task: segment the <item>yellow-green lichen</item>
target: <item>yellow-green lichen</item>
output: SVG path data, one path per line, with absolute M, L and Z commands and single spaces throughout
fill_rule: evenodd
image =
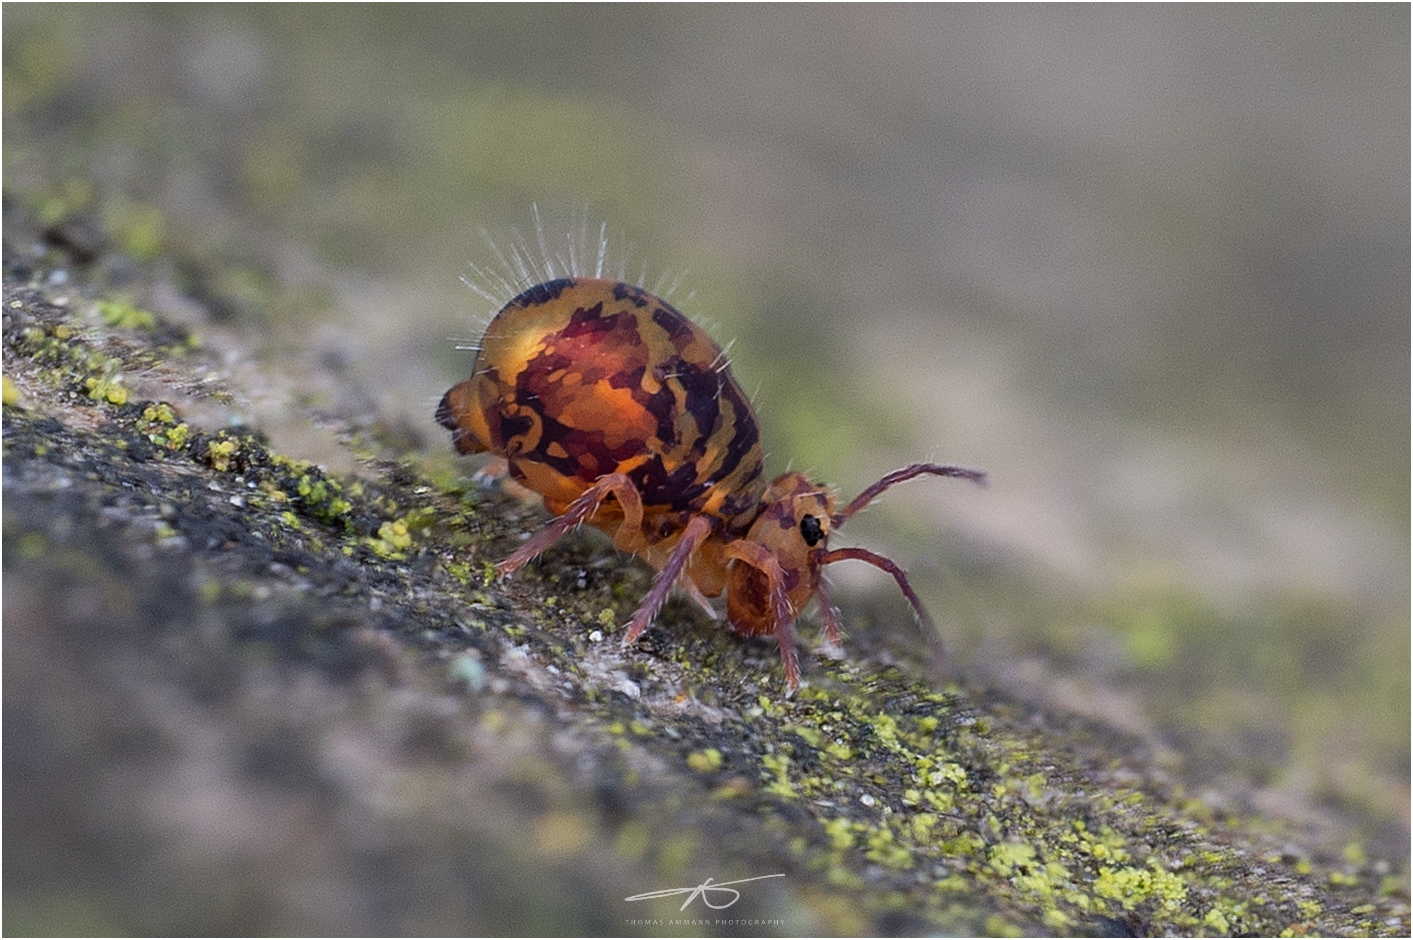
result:
M 688 766 L 694 771 L 701 773 L 717 770 L 723 765 L 723 756 L 717 748 L 708 748 L 701 751 L 695 751 L 689 754 L 686 760 Z
M 854 846 L 853 822 L 845 817 L 835 817 L 822 820 L 822 824 L 829 839 L 832 848 L 837 852 L 846 852 Z
M 1060 897 L 1073 903 L 1078 902 L 1083 895 L 1075 887 L 1071 871 L 1061 863 L 1052 861 L 1044 864 L 1032 864 L 1027 866 L 1025 871 L 1015 873 L 1012 878 L 1012 882 L 1017 888 L 1046 902 L 1051 902 Z
M 183 449 L 189 441 L 191 432 L 189 425 L 178 420 L 178 416 L 172 407 L 165 402 L 147 406 L 143 411 L 140 429 L 145 432 L 148 440 L 155 445 L 169 451 L 177 451 Z
M 788 771 L 790 762 L 787 756 L 777 753 L 761 755 L 761 765 L 772 776 L 765 788 L 767 792 L 789 799 L 795 799 L 798 795 L 790 780 Z
M 99 300 L 96 305 L 98 311 L 104 322 L 110 326 L 125 329 L 153 330 L 156 325 L 156 318 L 151 312 L 136 307 L 124 301 L 112 300 Z
M 473 581 L 471 565 L 467 562 L 454 560 L 445 560 L 442 564 L 445 571 L 460 584 L 465 587 L 469 587 Z
M 900 869 L 912 868 L 913 860 L 912 852 L 908 844 L 898 841 L 891 828 L 885 827 L 876 828 L 868 837 L 865 857 L 869 860 L 889 868 Z
M 1058 935 L 1064 935 L 1070 933 L 1075 921 L 1068 913 L 1058 908 L 1049 907 L 1042 911 L 1041 919 L 1047 928 Z
M 406 557 L 405 550 L 412 545 L 413 540 L 405 521 L 399 520 L 386 521 L 381 524 L 375 537 L 366 538 L 363 542 L 382 558 L 400 560 Z
M 303 463 L 290 461 L 291 469 L 301 474 L 293 481 L 294 494 L 298 497 L 300 503 L 320 521 L 331 524 L 342 524 L 346 527 L 352 526 L 348 517 L 353 508 L 352 502 L 343 495 L 343 488 L 335 481 L 325 476 L 322 472 Z
M 987 860 L 994 871 L 1002 877 L 1010 877 L 1017 867 L 1033 865 L 1037 856 L 1034 846 L 1023 843 L 1000 843 L 991 847 L 987 854 Z
M 105 209 L 104 218 L 113 234 L 115 244 L 124 252 L 136 258 L 146 261 L 156 260 L 163 247 L 164 224 L 161 212 L 153 206 L 115 200 Z
M 160 402 L 146 407 L 143 412 L 143 420 L 153 423 L 172 424 L 176 422 L 176 413 L 169 404 Z
M 223 438 L 210 441 L 207 446 L 207 460 L 211 467 L 218 472 L 228 472 L 240 447 L 239 442 L 229 438 Z
M 126 403 L 128 396 L 128 391 L 122 384 L 121 375 L 115 373 L 104 376 L 91 376 L 85 379 L 84 384 L 90 398 L 95 401 L 104 401 L 116 405 L 121 405 Z
M 1131 910 L 1142 904 L 1152 902 L 1162 916 L 1171 916 L 1187 897 L 1187 886 L 1179 876 L 1154 866 L 1145 867 L 1129 866 L 1118 868 L 1101 866 L 1094 884 L 1095 895 L 1117 901 L 1126 910 Z
M 1123 837 L 1108 825 L 1101 826 L 1097 833 L 1091 832 L 1085 821 L 1076 819 L 1071 825 L 1084 851 L 1099 860 L 1122 863 L 1128 860 L 1129 854 L 1125 847 Z

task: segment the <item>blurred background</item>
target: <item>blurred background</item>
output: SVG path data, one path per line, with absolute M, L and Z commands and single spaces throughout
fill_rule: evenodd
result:
M 4 11 L 4 173 L 7 195 L 54 219 L 87 205 L 133 257 L 173 265 L 174 292 L 138 299 L 175 317 L 195 295 L 288 383 L 251 407 L 285 453 L 336 463 L 335 451 L 284 407 L 295 397 L 338 414 L 381 414 L 379 432 L 444 470 L 454 464 L 431 412 L 444 389 L 471 369 L 455 341 L 475 341 L 493 307 L 457 281 L 470 265 L 495 263 L 481 230 L 502 246 L 532 234 L 532 203 L 557 249 L 583 211 L 634 275 L 684 277 L 671 299 L 731 347 L 734 371 L 757 404 L 772 471 L 804 468 L 850 497 L 887 471 L 922 458 L 986 468 L 990 489 L 925 479 L 891 492 L 844 533 L 907 566 L 965 676 L 1027 699 L 1096 716 L 1167 743 L 1201 776 L 1249 781 L 1267 809 L 1339 810 L 1376 843 L 1406 854 L 1409 799 L 1409 11 L 1406 6 L 1112 7 L 87 6 L 7 4 Z M 865 566 L 839 566 L 834 579 L 857 645 L 878 623 L 908 622 L 892 584 Z

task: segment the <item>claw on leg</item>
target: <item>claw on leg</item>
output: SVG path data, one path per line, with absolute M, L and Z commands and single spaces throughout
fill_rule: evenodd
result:
M 831 588 L 821 571 L 816 587 L 816 593 L 820 617 L 823 623 L 826 640 L 830 653 L 837 656 L 842 650 L 842 627 L 839 610 L 832 603 Z
M 791 621 L 782 621 L 776 628 L 775 633 L 779 646 L 787 687 L 787 698 L 799 689 L 800 679 L 797 650 Z

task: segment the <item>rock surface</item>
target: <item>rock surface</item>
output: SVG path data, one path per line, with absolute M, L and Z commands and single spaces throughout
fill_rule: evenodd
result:
M 805 660 L 806 688 L 786 700 L 773 645 L 736 638 L 679 602 L 670 604 L 638 649 L 622 650 L 616 635 L 648 583 L 649 571 L 589 535 L 570 540 L 508 584 L 489 583 L 488 570 L 540 516 L 492 489 L 419 471 L 370 412 L 361 425 L 308 408 L 351 470 L 339 473 L 279 454 L 257 426 L 230 423 L 272 378 L 239 339 L 198 337 L 166 316 L 130 305 L 117 285 L 163 276 L 162 260 L 142 268 L 85 232 L 80 219 L 47 228 L 10 206 L 4 263 L 5 929 L 8 933 L 211 934 L 799 934 L 1408 935 L 1407 873 L 1328 832 L 1252 815 L 1240 794 L 1189 790 L 1179 761 L 1115 730 L 1023 706 L 960 681 L 934 685 L 915 664 L 849 644 L 843 661 Z M 632 901 L 642 893 L 750 878 L 731 907 L 728 894 Z M 203 305 L 200 293 L 172 284 L 187 305 Z

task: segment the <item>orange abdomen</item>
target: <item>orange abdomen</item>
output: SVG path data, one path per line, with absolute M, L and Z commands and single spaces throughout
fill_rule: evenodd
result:
M 545 497 L 547 507 L 557 514 L 607 473 L 626 473 L 642 497 L 648 542 L 674 535 L 691 514 L 715 517 L 728 538 L 745 530 L 758 510 L 765 487 L 758 429 L 748 400 L 732 376 L 718 344 L 671 305 L 635 286 L 604 279 L 564 278 L 537 285 L 509 302 L 488 325 L 472 377 L 449 390 L 436 414 L 463 453 L 487 451 L 506 458 L 514 478 Z M 588 521 L 611 531 L 623 513 L 608 499 Z

